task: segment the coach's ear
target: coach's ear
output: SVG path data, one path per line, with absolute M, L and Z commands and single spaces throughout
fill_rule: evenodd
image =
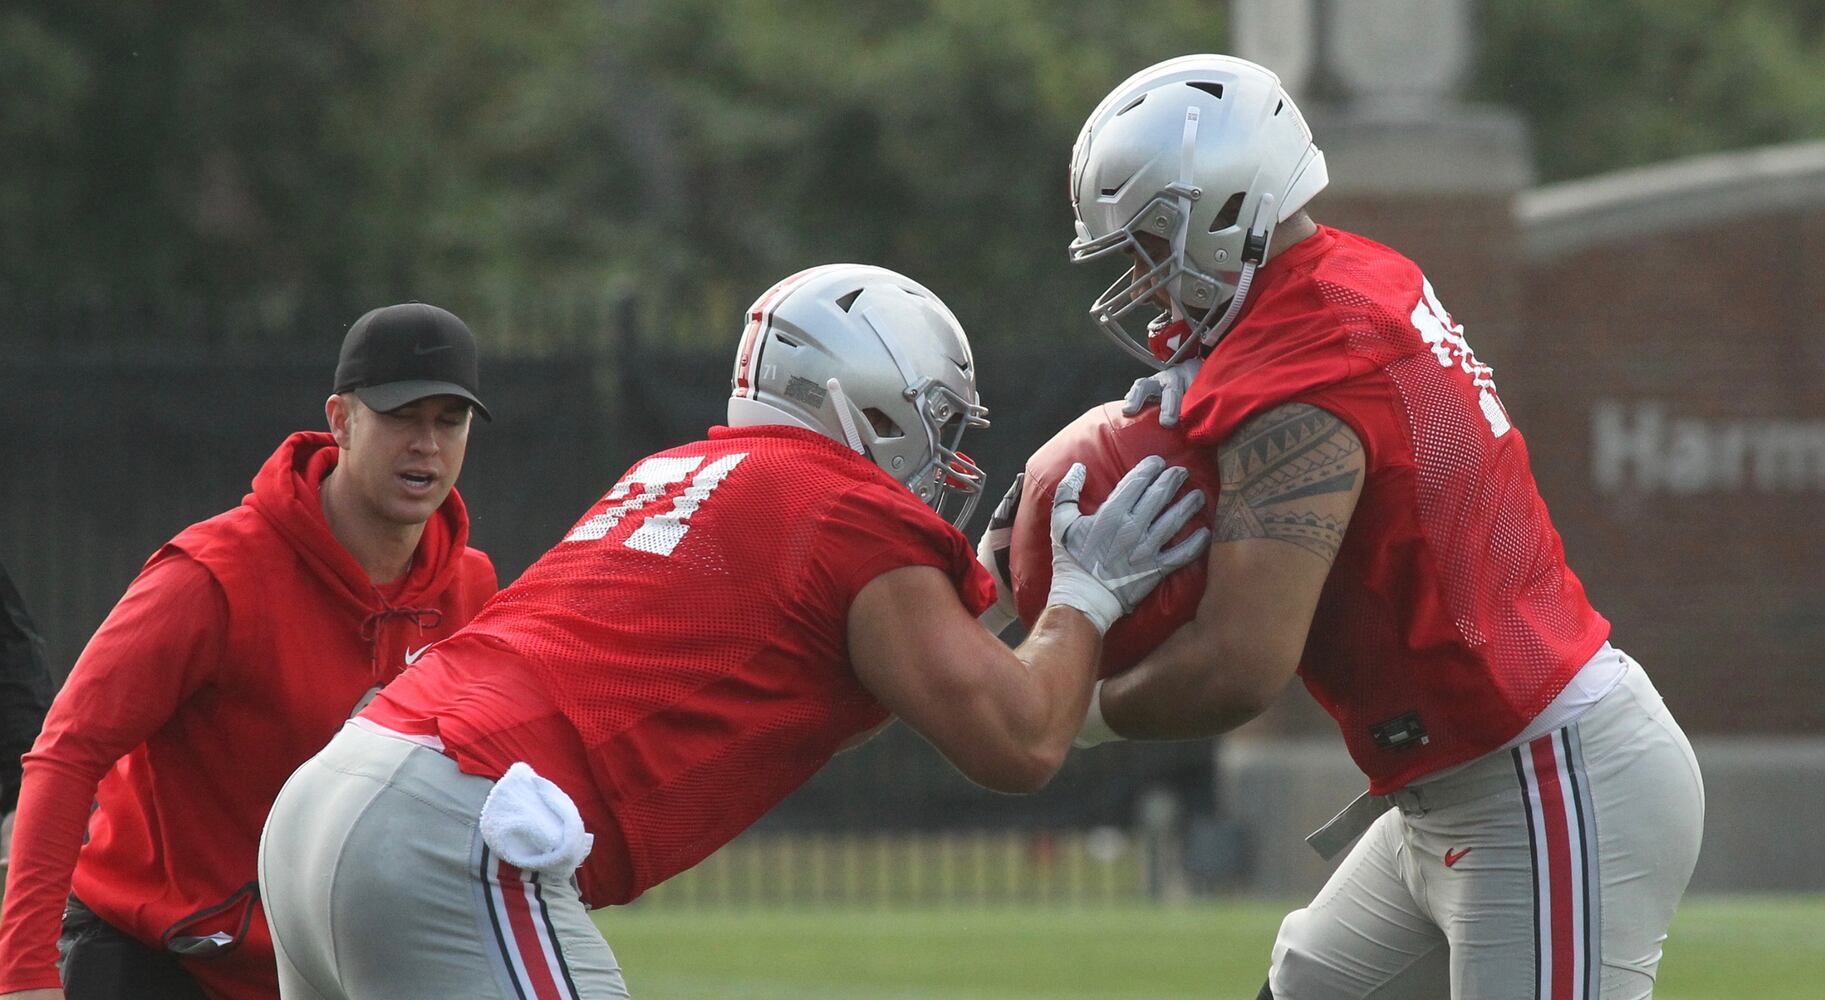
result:
M 350 445 L 350 433 L 349 426 L 352 419 L 353 408 L 348 397 L 341 394 L 332 394 L 325 400 L 325 415 L 329 430 L 338 447 L 347 450 Z

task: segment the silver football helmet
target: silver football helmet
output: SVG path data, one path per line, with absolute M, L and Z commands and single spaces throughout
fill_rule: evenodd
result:
M 1245 60 L 1219 55 L 1189 55 L 1159 63 L 1134 75 L 1109 94 L 1086 121 L 1073 149 L 1070 182 L 1077 234 L 1068 251 L 1074 263 L 1127 254 L 1132 268 L 1095 301 L 1090 312 L 1099 326 L 1134 356 L 1158 369 L 1196 355 L 1222 337 L 1240 311 L 1256 268 L 1265 263 L 1274 227 L 1300 209 L 1329 182 L 1324 160 L 1299 112 L 1273 72 Z M 1145 339 L 1135 337 L 1124 324 L 1129 312 L 1155 308 Z M 1156 236 L 1166 251 L 1151 254 L 1136 235 Z
M 988 426 L 987 411 L 978 401 L 972 353 L 963 329 L 948 308 L 929 289 L 895 272 L 866 264 L 832 264 L 807 269 L 773 286 L 750 307 L 734 370 L 727 420 L 731 426 L 790 423 L 824 434 L 863 454 L 952 523 L 961 525 L 973 510 L 983 487 L 984 472 L 958 450 L 965 429 Z

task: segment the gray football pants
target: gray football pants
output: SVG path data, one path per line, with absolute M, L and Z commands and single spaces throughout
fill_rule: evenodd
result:
M 262 897 L 277 955 L 281 994 L 287 1000 L 449 1000 L 457 997 L 490 1000 L 625 1000 L 628 996 L 615 955 L 594 927 L 571 879 L 548 879 L 500 862 L 480 837 L 478 817 L 493 782 L 460 772 L 453 761 L 436 751 L 346 725 L 329 745 L 293 775 L 276 800 L 261 841 L 259 868 Z
M 1641 668 L 1631 662 L 1623 681 L 1576 722 L 1511 750 L 1501 751 L 1395 794 L 1395 808 L 1380 816 L 1308 906 L 1287 916 L 1274 945 L 1269 983 L 1275 1000 L 1637 1000 L 1651 997 L 1663 942 L 1698 855 L 1704 812 L 1703 783 L 1689 745 Z

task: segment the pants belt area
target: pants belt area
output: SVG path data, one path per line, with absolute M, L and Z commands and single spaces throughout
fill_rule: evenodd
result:
M 1505 752 L 1495 752 L 1385 795 L 1373 795 L 1365 791 L 1335 816 L 1306 838 L 1307 843 L 1325 860 L 1331 860 L 1358 838 L 1383 813 L 1394 807 L 1411 816 L 1421 816 L 1434 809 L 1440 809 L 1515 788 L 1514 768 Z

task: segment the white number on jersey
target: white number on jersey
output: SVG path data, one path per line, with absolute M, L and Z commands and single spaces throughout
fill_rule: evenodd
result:
M 627 516 L 672 493 L 674 487 L 689 478 L 689 485 L 679 492 L 669 510 L 653 513 L 621 543 L 627 547 L 668 557 L 688 533 L 690 518 L 727 475 L 745 458 L 747 453 L 730 453 L 704 466 L 704 457 L 658 457 L 645 459 L 611 489 L 604 499 L 616 502 L 575 527 L 562 541 L 567 542 L 596 540 L 606 536 Z
M 1470 376 L 1479 393 L 1479 406 L 1495 437 L 1500 437 L 1512 428 L 1495 390 L 1492 368 L 1477 361 L 1464 336 L 1463 325 L 1453 323 L 1448 312 L 1439 301 L 1429 280 L 1422 277 L 1423 296 L 1411 312 L 1410 321 L 1442 367 L 1457 366 Z

